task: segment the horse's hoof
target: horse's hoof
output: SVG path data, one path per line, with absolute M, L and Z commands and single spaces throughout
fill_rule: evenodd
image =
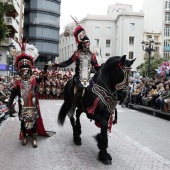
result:
M 104 164 L 107 165 L 112 165 L 112 161 L 110 160 L 105 160 L 101 162 Z
M 112 163 L 112 158 L 110 154 L 106 152 L 99 152 L 99 154 L 98 158 L 103 164 L 107 165 L 111 165 Z
M 74 137 L 74 141 L 75 145 L 82 145 L 81 138 L 79 137 L 75 138 Z

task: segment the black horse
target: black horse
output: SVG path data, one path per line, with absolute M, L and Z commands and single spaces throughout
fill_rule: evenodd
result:
M 131 66 L 135 60 L 126 60 L 126 56 L 118 57 L 120 56 L 113 56 L 115 57 L 110 57 L 97 73 L 95 74 L 90 86 L 86 88 L 83 96 L 81 101 L 80 101 L 76 111 L 76 121 L 74 117 L 70 118 L 71 123 L 73 130 L 73 137 L 75 145 L 81 145 L 81 131 L 80 116 L 82 112 L 85 112 L 88 118 L 94 120 L 96 125 L 101 128 L 101 132 L 96 135 L 97 145 L 99 149 L 99 160 L 105 164 L 110 166 L 112 158 L 107 151 L 108 143 L 108 132 L 111 128 L 113 123 L 113 117 L 116 109 L 115 108 L 118 102 L 122 103 L 126 96 L 126 89 L 128 85 L 129 74 L 130 72 Z M 69 80 L 65 86 L 64 93 L 64 102 L 60 109 L 58 117 L 58 123 L 63 126 L 66 116 L 71 108 L 74 91 L 74 87 L 73 80 Z M 114 122 L 115 123 L 116 119 Z

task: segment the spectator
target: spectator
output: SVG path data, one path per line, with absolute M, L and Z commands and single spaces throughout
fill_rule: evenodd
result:
M 141 90 L 141 94 L 138 99 L 138 103 L 140 104 L 144 104 L 142 102 L 142 98 L 145 98 L 148 92 L 148 88 L 149 88 L 147 83 L 144 83 Z
M 165 93 L 164 90 L 165 90 L 164 85 L 162 82 L 158 85 L 158 90 L 159 88 L 158 92 L 158 96 L 155 100 L 155 108 L 159 109 L 159 104 L 158 106 L 159 100 L 160 98 L 163 93 Z
M 136 90 L 132 93 L 132 103 L 136 104 L 137 100 L 141 93 L 141 89 L 140 84 L 137 84 Z
M 169 96 L 170 98 L 170 85 L 168 84 L 167 84 L 164 91 L 162 92 L 158 100 L 156 100 L 157 104 L 160 109 L 160 111 L 163 111 L 164 110 L 164 106 L 165 102 L 164 100 L 168 98 Z
M 152 85 L 150 83 L 148 90 L 148 91 L 145 96 L 145 97 L 142 98 L 142 101 L 143 105 L 148 106 L 149 106 L 150 102 L 151 104 L 152 97 L 154 90 Z

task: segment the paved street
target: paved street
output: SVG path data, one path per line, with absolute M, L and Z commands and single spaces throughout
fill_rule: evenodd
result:
M 108 152 L 113 156 L 112 165 L 105 166 L 97 160 L 98 152 L 99 151 L 97 147 L 96 142 L 92 136 L 96 135 L 100 130 L 83 114 L 81 118 L 82 126 L 82 146 L 75 146 L 72 139 L 72 130 L 68 117 L 63 127 L 59 127 L 56 121 L 59 108 L 61 107 L 62 101 L 54 100 L 41 100 L 40 103 L 43 120 L 46 130 L 53 131 L 57 133 L 51 137 L 38 137 L 38 148 L 34 149 L 31 145 L 31 138 L 26 146 L 22 146 L 19 140 L 18 141 L 20 124 L 17 118 L 9 118 L 3 122 L 0 128 L 0 170 L 78 170 L 93 170 L 97 169 L 118 170 L 170 170 L 170 125 L 169 121 L 136 111 L 118 106 L 118 124 L 114 126 L 112 132 L 109 137 L 109 143 Z

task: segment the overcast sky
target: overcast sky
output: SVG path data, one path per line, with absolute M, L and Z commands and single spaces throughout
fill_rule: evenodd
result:
M 138 11 L 142 10 L 142 5 L 144 0 L 61 0 L 61 5 L 60 28 L 60 32 L 63 32 L 64 27 L 69 23 L 73 21 L 70 16 L 71 15 L 79 20 L 80 20 L 88 15 L 86 14 L 93 14 L 106 15 L 107 13 L 107 9 L 109 5 L 113 5 L 116 3 L 118 3 L 129 4 L 133 6 L 133 11 L 137 12 Z

